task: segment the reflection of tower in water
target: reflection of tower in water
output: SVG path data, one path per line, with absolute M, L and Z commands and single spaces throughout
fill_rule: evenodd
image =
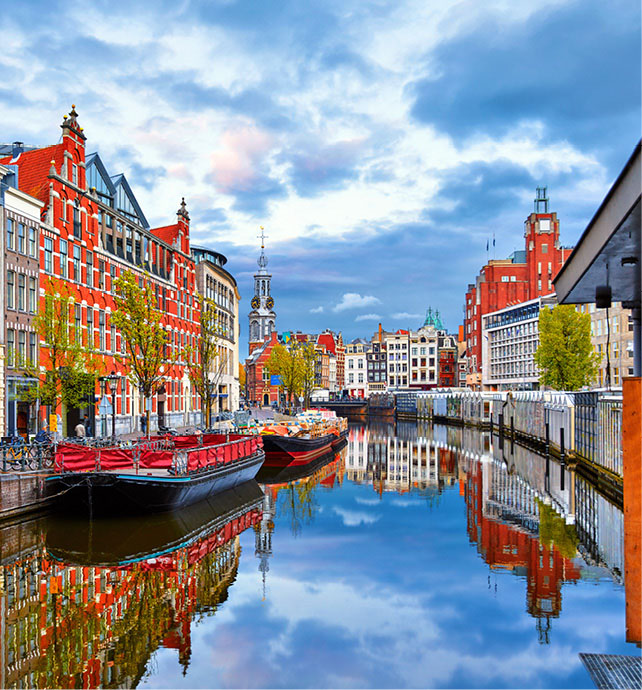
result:
M 272 555 L 272 534 L 274 530 L 274 517 L 273 498 L 271 492 L 267 489 L 264 496 L 263 503 L 262 518 L 260 522 L 254 526 L 255 534 L 255 555 L 259 560 L 259 570 L 262 574 L 263 600 L 266 598 L 266 577 L 269 570 L 269 560 Z

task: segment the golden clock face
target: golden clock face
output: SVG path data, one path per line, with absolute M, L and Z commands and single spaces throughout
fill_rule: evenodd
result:
M 268 298 L 266 301 L 266 305 L 268 309 L 272 309 L 274 306 L 274 301 L 272 297 L 268 297 Z
M 254 309 L 258 309 L 260 305 L 260 301 L 258 296 L 254 296 L 251 301 L 251 307 Z

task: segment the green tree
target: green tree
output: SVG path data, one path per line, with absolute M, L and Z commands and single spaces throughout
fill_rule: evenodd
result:
M 225 334 L 215 303 L 211 300 L 207 299 L 202 301 L 200 315 L 200 336 L 196 347 L 187 347 L 187 370 L 190 381 L 200 398 L 204 424 L 209 427 L 211 423 L 211 417 L 214 400 L 218 405 L 218 387 L 221 379 L 229 365 L 229 352 L 222 344 L 222 338 Z
M 590 315 L 580 313 L 571 305 L 556 305 L 552 310 L 547 308 L 541 310 L 539 317 L 539 346 L 535 354 L 534 359 L 540 371 L 540 383 L 556 390 L 577 390 L 592 383 L 596 377 L 600 360 L 599 355 L 594 352 L 591 342 L 590 325 Z
M 71 315 L 75 300 L 68 286 L 64 283 L 55 279 L 49 278 L 45 290 L 44 304 L 35 316 L 35 326 L 40 339 L 44 345 L 45 352 L 39 367 L 33 362 L 17 362 L 18 366 L 23 366 L 28 373 L 39 381 L 28 394 L 32 399 L 36 399 L 55 410 L 61 402 L 66 409 L 79 407 L 86 403 L 88 397 L 94 393 L 96 380 L 102 365 L 90 339 L 83 343 L 82 332 L 77 330 L 72 324 Z
M 286 346 L 279 343 L 275 345 L 265 366 L 269 373 L 280 376 L 281 380 L 281 384 L 286 393 L 288 401 L 291 404 L 293 397 L 297 396 L 301 392 L 302 386 L 302 366 L 303 364 L 300 349 L 300 345 L 296 340 L 291 339 Z
M 301 375 L 302 377 L 302 390 L 304 398 L 304 404 L 307 409 L 309 407 L 311 394 L 315 384 L 315 370 L 318 354 L 312 342 L 307 341 L 301 345 L 302 369 Z
M 165 369 L 174 361 L 171 352 L 167 352 L 168 335 L 162 323 L 163 313 L 156 306 L 157 300 L 148 276 L 139 277 L 130 271 L 125 271 L 114 281 L 116 310 L 112 315 L 112 323 L 118 328 L 125 343 L 126 355 L 117 357 L 128 366 L 128 376 L 133 385 L 140 391 L 146 401 L 150 399 L 162 385 Z M 150 432 L 149 410 L 146 409 L 147 423 L 146 427 L 148 436 Z

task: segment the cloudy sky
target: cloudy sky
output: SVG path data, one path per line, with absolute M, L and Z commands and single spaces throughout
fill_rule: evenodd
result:
M 260 0 L 152 0 L 148 2 L 25 0 L 3 8 L 0 95 L 1 141 L 46 145 L 58 140 L 61 117 L 75 102 L 91 151 L 98 150 L 111 173 L 125 172 L 151 225 L 169 223 L 184 195 L 193 221 L 193 241 L 223 252 L 240 286 L 242 338 L 247 341 L 246 319 L 259 245 L 259 225 L 265 226 L 279 330 L 342 330 L 346 338 L 371 335 L 380 319 L 386 328 L 418 327 L 429 304 L 441 310 L 450 331 L 460 323 L 465 290 L 486 258 L 486 240 L 495 234 L 497 259 L 523 247 L 522 229 L 538 184 L 548 184 L 551 208 L 560 214 L 563 244 L 574 244 L 640 137 L 640 7 L 634 0 L 437 0 Z

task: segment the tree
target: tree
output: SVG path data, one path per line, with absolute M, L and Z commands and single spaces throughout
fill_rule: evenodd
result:
M 157 300 L 148 277 L 140 278 L 130 271 L 125 271 L 114 281 L 116 310 L 112 315 L 112 322 L 119 330 L 124 341 L 127 355 L 128 376 L 133 385 L 140 390 L 145 400 L 150 399 L 162 385 L 165 365 L 169 365 L 173 360 L 171 353 L 167 352 L 168 335 L 161 322 L 163 314 L 156 306 Z M 147 421 L 146 427 L 148 436 L 150 432 L 149 409 L 146 413 Z M 119 361 L 124 361 L 125 357 L 119 356 Z
M 222 338 L 225 334 L 215 303 L 207 298 L 201 305 L 200 318 L 200 335 L 197 346 L 187 348 L 187 369 L 189 379 L 200 398 L 204 423 L 208 428 L 211 424 L 211 417 L 213 401 L 218 402 L 218 389 L 221 378 L 229 366 L 229 352 L 222 344 Z
M 31 376 L 38 379 L 38 383 L 29 393 L 31 399 L 40 399 L 41 403 L 56 410 L 60 401 L 66 409 L 80 407 L 95 390 L 95 382 L 100 369 L 100 363 L 91 341 L 83 342 L 82 333 L 72 326 L 71 313 L 75 300 L 67 284 L 49 277 L 43 307 L 37 313 L 35 319 L 36 330 L 48 353 L 49 362 L 41 362 L 40 368 L 33 362 L 18 362 L 18 366 L 24 366 Z
M 265 366 L 269 373 L 280 376 L 281 380 L 281 386 L 285 390 L 288 401 L 291 405 L 292 399 L 300 393 L 302 386 L 302 359 L 298 342 L 294 340 L 290 340 L 286 347 L 278 342 L 272 350 L 269 358 Z
M 547 308 L 541 310 L 539 316 L 539 346 L 533 358 L 540 370 L 540 383 L 556 390 L 577 390 L 592 383 L 596 377 L 600 360 L 599 355 L 594 352 L 591 342 L 590 325 L 590 315 L 580 313 L 571 305 L 556 305 L 552 310 Z
M 301 347 L 302 363 L 302 389 L 305 407 L 309 407 L 311 394 L 315 383 L 315 370 L 318 354 L 312 342 L 306 341 Z

